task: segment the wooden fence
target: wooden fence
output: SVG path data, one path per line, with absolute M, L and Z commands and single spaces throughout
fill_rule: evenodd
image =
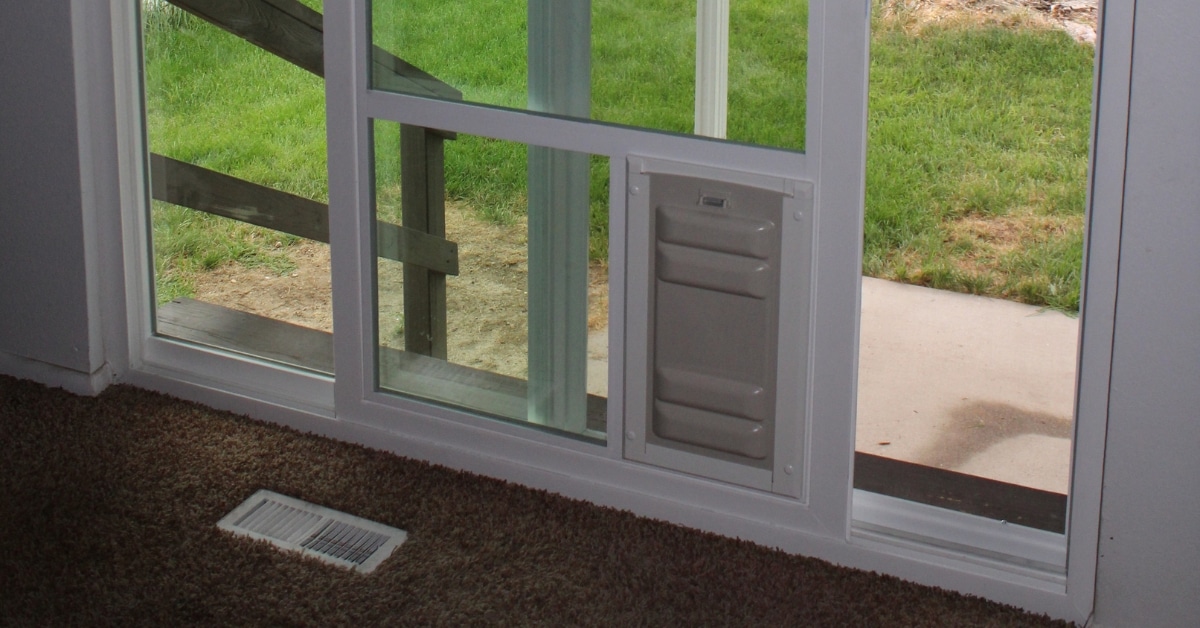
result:
M 405 351 L 446 359 L 446 275 L 458 275 L 457 244 L 445 240 L 444 169 L 444 142 L 455 138 L 451 132 L 401 125 L 402 225 L 375 222 L 377 256 L 404 263 Z M 317 241 L 329 243 L 329 211 L 327 205 L 153 153 L 151 160 L 152 198 Z M 318 76 L 324 77 L 324 44 L 322 15 L 296 0 L 166 0 L 176 6 Z M 373 50 L 372 83 L 375 88 L 456 100 L 461 100 L 461 92 L 376 46 Z

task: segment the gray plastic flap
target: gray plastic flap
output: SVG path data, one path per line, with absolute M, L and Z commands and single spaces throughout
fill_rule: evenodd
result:
M 627 187 L 626 296 L 623 439 L 625 458 L 711 479 L 802 498 L 805 485 L 803 461 L 806 415 L 809 288 L 812 252 L 812 184 L 801 180 L 632 156 Z
M 651 431 L 646 442 L 763 469 L 771 467 L 773 449 L 779 280 L 781 194 L 751 187 L 672 175 L 654 175 L 651 180 L 653 266 L 652 333 Z

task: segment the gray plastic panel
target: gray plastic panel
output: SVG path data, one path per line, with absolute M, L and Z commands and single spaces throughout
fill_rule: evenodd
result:
M 650 195 L 652 256 L 651 335 L 650 427 L 646 443 L 758 468 L 771 469 L 775 443 L 776 363 L 778 328 L 782 193 L 735 184 L 673 175 L 651 175 Z
M 654 411 L 654 428 L 656 435 L 667 440 L 674 440 L 736 455 L 754 460 L 766 460 L 774 445 L 769 440 L 765 423 L 760 421 L 751 421 L 692 407 L 656 401 Z
M 760 299 L 766 298 L 773 287 L 773 267 L 764 261 L 750 258 L 660 242 L 657 248 L 657 258 L 658 278 L 668 282 Z
M 725 379 L 700 373 L 664 368 L 656 371 L 654 388 L 659 399 L 675 403 L 694 404 L 728 414 L 758 421 L 768 420 L 770 412 L 770 401 L 763 387 L 755 384 Z
M 682 207 L 658 207 L 656 214 L 657 234 L 659 241 L 763 259 L 767 259 L 770 255 L 775 225 L 771 222 Z

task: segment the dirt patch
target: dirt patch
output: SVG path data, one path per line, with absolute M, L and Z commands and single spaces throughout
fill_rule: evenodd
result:
M 1098 0 L 883 0 L 881 15 L 884 19 L 900 23 L 906 31 L 915 33 L 930 25 L 960 25 L 964 24 L 995 25 L 1011 28 L 1055 28 L 1063 30 L 1081 43 L 1095 44 L 1096 40 Z
M 945 222 L 945 244 L 955 255 L 928 260 L 918 248 L 897 252 L 885 269 L 872 276 L 899 282 L 989 295 L 1021 302 L 1027 298 L 1021 293 L 1021 271 L 1009 270 L 1014 255 L 1078 233 L 1083 227 L 1083 216 L 1046 216 L 1024 211 L 1002 216 L 969 215 Z M 947 271 L 957 279 L 947 280 Z
M 306 327 L 328 331 L 332 331 L 332 318 L 328 246 L 320 243 L 308 242 L 284 249 L 296 270 L 281 275 L 266 267 L 247 267 L 233 261 L 196 276 L 194 299 L 289 322 Z
M 980 272 L 994 266 L 994 262 L 1008 253 L 1044 243 L 1054 238 L 1061 238 L 1074 229 L 1081 227 L 1082 218 L 1077 216 L 1069 217 L 1010 214 L 1011 215 L 982 217 L 970 216 L 957 219 L 947 224 L 948 241 L 954 248 L 978 251 L 977 255 L 967 260 L 968 265 L 972 259 L 982 261 L 984 267 L 962 269 Z
M 455 204 L 447 205 L 447 238 L 459 245 L 460 274 L 447 280 L 447 314 L 448 358 L 452 362 L 516 377 L 526 376 L 527 332 L 526 322 L 528 278 L 526 224 L 498 225 L 480 220 L 467 209 Z M 329 246 L 319 243 L 308 242 L 288 248 L 287 252 L 297 269 L 282 275 L 265 268 L 249 268 L 232 262 L 196 277 L 196 299 L 324 331 L 333 331 L 330 283 Z M 379 269 L 379 328 L 383 344 L 400 348 L 403 344 L 403 296 L 402 264 L 383 259 Z M 607 267 L 594 263 L 589 270 L 589 330 L 607 327 Z

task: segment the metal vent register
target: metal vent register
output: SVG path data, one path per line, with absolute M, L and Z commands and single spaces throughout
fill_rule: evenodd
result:
M 327 563 L 369 574 L 406 540 L 407 534 L 402 530 L 266 490 L 259 490 L 217 523 L 218 527 L 234 534 L 267 541 L 282 549 L 296 551 Z

